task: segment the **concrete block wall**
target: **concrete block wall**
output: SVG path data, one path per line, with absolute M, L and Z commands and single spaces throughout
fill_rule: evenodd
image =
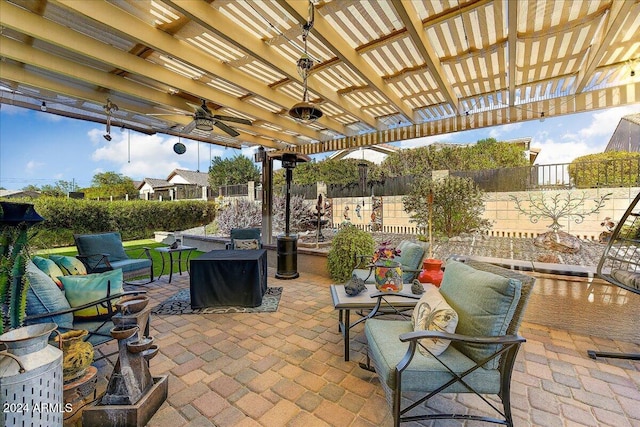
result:
M 562 226 L 561 230 L 586 240 L 597 240 L 601 232 L 605 230 L 600 224 L 606 216 L 616 220 L 621 218 L 630 203 L 640 191 L 640 186 L 629 188 L 605 188 L 581 190 L 577 189 L 565 190 L 551 190 L 528 192 L 485 193 L 485 210 L 483 217 L 493 223 L 488 235 L 508 237 L 534 237 L 549 231 L 552 220 L 542 216 L 536 223 L 531 221 L 529 216 L 518 211 L 511 196 L 517 197 L 525 208 L 529 206 L 528 199 L 542 197 L 547 201 L 557 193 L 561 202 L 569 193 L 574 197 L 581 197 L 584 192 L 584 211 L 590 211 L 595 205 L 594 200 L 611 193 L 603 208 L 597 213 L 586 216 L 582 221 L 576 222 L 575 218 L 563 218 L 559 221 Z M 334 227 L 339 226 L 344 220 L 344 207 L 349 206 L 350 223 L 367 230 L 371 221 L 371 196 L 352 198 L 332 198 Z M 409 214 L 405 212 L 401 196 L 383 196 L 383 232 L 395 233 L 418 234 L 415 223 L 410 222 Z M 356 205 L 361 204 L 364 199 L 365 205 L 360 211 L 360 218 L 356 214 Z

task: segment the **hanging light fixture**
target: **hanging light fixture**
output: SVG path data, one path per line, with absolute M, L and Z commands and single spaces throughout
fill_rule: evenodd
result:
M 322 117 L 323 112 L 317 107 L 313 103 L 309 102 L 307 81 L 314 64 L 313 60 L 309 56 L 307 52 L 307 39 L 310 31 L 314 23 L 314 9 L 313 4 L 309 0 L 309 19 L 302 27 L 302 36 L 304 44 L 304 52 L 297 62 L 297 70 L 303 81 L 303 97 L 302 102 L 295 104 L 289 111 L 289 115 L 295 119 L 304 123 L 310 123 Z
M 208 117 L 207 116 L 196 113 L 195 120 L 196 126 L 195 124 L 196 129 L 203 131 L 208 132 L 213 130 L 213 121 Z

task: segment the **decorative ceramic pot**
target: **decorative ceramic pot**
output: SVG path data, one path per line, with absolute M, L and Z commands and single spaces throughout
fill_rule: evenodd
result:
M 86 370 L 91 364 L 94 358 L 94 349 L 92 344 L 84 341 L 88 334 L 88 330 L 72 330 L 55 337 L 56 341 L 60 341 L 60 347 L 63 352 L 63 379 L 65 383 L 69 383 L 85 374 Z
M 430 283 L 438 287 L 440 286 L 443 277 L 442 264 L 442 260 L 428 258 L 423 261 L 423 268 L 418 277 L 418 280 L 422 283 Z
M 402 276 L 402 270 L 401 265 L 399 262 L 391 260 L 378 260 L 375 264 L 374 271 L 374 275 L 377 289 L 381 291 L 390 292 L 399 292 L 403 289 Z

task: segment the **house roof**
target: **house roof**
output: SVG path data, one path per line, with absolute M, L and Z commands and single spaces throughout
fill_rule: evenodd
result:
M 1 0 L 0 5 L 0 102 L 50 113 L 121 126 L 147 133 L 165 133 L 224 146 L 260 145 L 270 149 L 295 151 L 306 155 L 537 119 L 640 102 L 640 19 L 640 0 L 586 0 L 564 1 L 536 0 L 376 0 L 348 1 L 313 0 L 314 21 L 307 39 L 309 57 L 314 62 L 308 79 L 309 99 L 325 113 L 314 123 L 302 123 L 289 117 L 288 110 L 303 99 L 303 86 L 296 65 L 303 52 L 302 27 L 311 20 L 307 1 L 298 0 L 139 1 Z M 228 122 L 241 133 L 234 138 L 217 128 L 210 132 L 193 129 L 193 114 L 202 99 L 213 113 L 250 119 L 252 126 Z
M 170 173 L 166 181 L 171 181 L 171 179 L 177 175 L 181 176 L 189 184 L 194 184 L 199 186 L 204 187 L 209 185 L 209 177 L 208 173 L 201 172 L 188 170 L 176 169 Z
M 168 181 L 164 179 L 148 178 L 144 178 L 144 179 L 137 188 L 139 190 L 146 184 L 150 186 L 151 188 L 156 189 L 171 187 L 175 186 L 174 185 Z

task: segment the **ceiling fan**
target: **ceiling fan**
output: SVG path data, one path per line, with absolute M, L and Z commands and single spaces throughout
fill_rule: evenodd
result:
M 214 125 L 233 137 L 237 137 L 240 133 L 222 121 L 238 123 L 248 125 L 253 123 L 249 120 L 238 117 L 213 114 L 206 105 L 206 101 L 203 99 L 201 105 L 186 103 L 194 109 L 194 115 L 188 114 L 195 119 L 183 129 L 183 132 L 188 133 L 195 129 L 207 132 L 212 130 Z

